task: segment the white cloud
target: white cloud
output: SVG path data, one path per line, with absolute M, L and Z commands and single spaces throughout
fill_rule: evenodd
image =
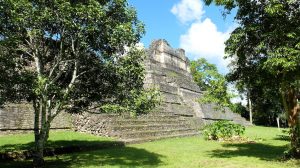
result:
M 186 34 L 182 35 L 181 34 L 180 41 L 181 47 L 185 48 L 187 51 L 197 55 L 201 55 L 209 57 L 214 57 L 219 56 L 224 54 L 224 50 L 225 46 L 224 42 L 228 37 L 228 33 L 223 33 L 218 31 L 216 26 L 211 20 L 207 18 L 202 22 L 197 22 L 193 23 Z
M 203 8 L 204 5 L 201 0 L 182 0 L 176 4 L 172 7 L 171 12 L 177 17 L 180 22 L 184 23 L 188 23 L 189 27 L 186 33 L 180 36 L 180 47 L 184 49 L 189 57 L 195 59 L 202 57 L 206 58 L 210 63 L 216 64 L 221 73 L 228 73 L 227 65 L 231 62 L 230 59 L 224 59 L 225 51 L 225 41 L 230 37 L 230 33 L 234 30 L 237 25 L 233 25 L 224 32 L 218 30 L 216 25 L 211 19 L 204 16 L 205 12 Z
M 203 14 L 204 14 L 203 5 L 201 1 L 202 0 L 180 0 L 182 1 L 176 4 L 172 7 L 171 12 L 179 19 L 181 23 L 185 23 L 197 20 L 200 20 Z
M 216 64 L 219 67 L 221 71 L 227 71 L 227 66 L 229 62 L 229 60 L 224 60 L 225 41 L 229 38 L 232 28 L 225 32 L 221 32 L 217 30 L 217 26 L 208 18 L 206 18 L 203 22 L 199 21 L 192 23 L 189 29 L 186 34 L 181 35 L 180 40 L 180 47 L 186 50 L 187 53 L 194 57 L 194 59 L 199 59 L 197 58 L 202 57 L 206 58 L 209 62 Z

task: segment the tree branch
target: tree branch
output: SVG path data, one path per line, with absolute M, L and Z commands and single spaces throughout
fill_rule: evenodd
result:
M 62 111 L 61 107 L 65 105 L 66 100 L 69 95 L 69 94 L 71 91 L 78 76 L 77 75 L 78 68 L 79 64 L 77 60 L 75 60 L 73 74 L 72 73 L 72 78 L 69 84 L 64 93 L 63 98 L 60 102 L 56 105 L 55 110 L 52 116 L 49 116 L 47 123 L 48 121 L 49 123 Z
M 40 119 L 39 110 L 39 105 L 38 107 L 37 103 L 35 99 L 33 101 L 34 115 L 34 130 L 35 138 L 38 138 L 39 132 L 39 117 Z
M 68 95 L 74 84 L 76 79 L 77 79 L 78 68 L 79 64 L 77 60 L 75 60 L 73 74 L 72 73 L 72 78 L 65 92 L 64 97 L 66 98 Z
M 63 51 L 63 42 L 64 32 L 65 30 L 63 29 L 60 35 L 60 45 L 59 49 L 60 49 L 58 56 L 56 60 L 57 60 L 50 72 L 49 75 L 49 79 L 51 78 L 54 72 L 59 65 L 62 59 Z
M 50 79 L 52 76 L 55 70 L 56 70 L 60 63 L 61 59 L 59 57 L 56 62 L 53 66 L 49 73 L 48 78 Z
M 27 44 L 28 42 L 29 48 L 31 48 L 33 51 L 32 56 L 34 57 L 36 68 L 36 70 L 38 74 L 38 76 L 42 76 L 43 72 L 41 59 L 40 58 L 38 54 L 38 50 L 37 49 L 33 43 L 33 40 L 30 34 L 29 37 L 29 41 L 26 40 Z

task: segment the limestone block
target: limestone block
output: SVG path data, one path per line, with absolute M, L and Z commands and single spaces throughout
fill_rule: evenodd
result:
M 163 102 L 171 103 L 176 104 L 180 104 L 182 102 L 180 97 L 178 96 L 180 95 L 168 93 L 164 92 L 162 92 L 162 96 Z
M 178 95 L 178 87 L 169 85 L 167 84 L 160 84 L 159 86 L 161 87 L 159 88 L 161 92 L 169 93 L 174 95 Z
M 4 107 L 4 108 L 0 109 L 0 130 L 2 130 L 0 134 L 4 132 L 2 131 L 8 130 L 12 130 L 17 129 L 21 130 L 28 129 L 28 130 L 33 129 L 34 125 L 34 113 L 31 104 L 21 103 L 19 104 L 9 104 Z M 69 128 L 71 127 L 70 116 L 69 114 L 63 112 L 57 116 L 53 121 L 51 124 L 51 128 L 53 129 L 58 128 L 64 128 L 68 127 Z

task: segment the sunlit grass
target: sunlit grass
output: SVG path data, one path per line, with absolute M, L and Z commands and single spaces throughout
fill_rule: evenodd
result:
M 280 138 L 278 135 L 282 135 L 282 132 L 275 128 L 263 127 L 251 127 L 246 129 L 246 136 L 252 140 L 255 140 L 255 143 L 224 143 L 212 141 L 206 141 L 201 137 L 198 136 L 194 137 L 176 138 L 138 144 L 127 145 L 126 147 L 120 148 L 113 148 L 68 154 L 60 155 L 56 157 L 47 157 L 46 159 L 47 167 L 73 167 L 71 168 L 84 167 L 94 168 L 99 167 L 153 167 L 184 168 L 191 168 L 195 167 L 206 168 L 287 168 L 296 168 L 300 167 L 300 162 L 296 160 L 284 161 L 286 162 L 280 161 L 280 159 L 289 142 Z M 20 162 L 14 162 L 0 163 L 0 167 L 30 167 L 30 161 L 22 161 Z M 89 136 L 91 135 L 82 135 L 82 137 Z

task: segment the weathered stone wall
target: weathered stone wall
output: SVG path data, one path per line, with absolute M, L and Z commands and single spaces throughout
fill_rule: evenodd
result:
M 237 113 L 233 113 L 229 108 L 221 109 L 217 108 L 215 104 L 202 104 L 201 106 L 204 116 L 203 115 L 203 120 L 205 120 L 205 123 L 208 124 L 217 120 L 227 120 L 232 121 L 239 124 L 246 126 L 250 126 L 252 124 L 248 121 L 246 121 L 246 119 L 242 117 L 238 114 Z
M 171 113 L 161 113 L 154 111 L 148 114 L 140 115 L 136 117 L 132 117 L 128 114 L 124 114 L 120 115 L 116 114 L 105 114 L 89 113 L 85 112 L 80 115 L 75 115 L 73 122 L 74 126 L 74 130 L 81 132 L 89 133 L 97 135 L 104 136 L 114 137 L 124 142 L 129 143 L 142 142 L 165 138 L 198 135 L 199 133 L 198 128 L 201 123 L 199 125 L 199 120 L 194 120 L 194 117 L 187 117 L 183 116 L 175 115 Z
M 189 62 L 188 58 L 186 57 L 183 49 L 174 49 L 169 45 L 167 41 L 163 40 L 157 40 L 152 43 L 147 51 L 148 60 L 146 62 L 146 68 L 147 74 L 145 80 L 145 87 L 154 87 L 158 88 L 161 92 L 163 97 L 163 103 L 159 110 L 161 112 L 170 112 L 176 114 L 176 115 L 191 116 L 205 123 L 209 123 L 216 120 L 229 120 L 245 125 L 250 124 L 246 120 L 228 109 L 224 110 L 226 111 L 216 109 L 216 105 L 212 104 L 199 104 L 198 100 L 203 94 L 197 84 L 194 82 L 190 73 Z
M 203 115 L 202 111 L 199 104 L 197 103 L 197 99 L 201 96 L 201 92 L 199 88 L 193 81 L 189 68 L 189 61 L 185 54 L 184 49 L 175 49 L 171 48 L 169 44 L 164 40 L 158 40 L 153 42 L 147 51 L 148 58 L 146 62 L 146 70 L 147 74 L 144 82 L 146 87 L 156 87 L 161 91 L 163 99 L 163 103 L 159 110 L 161 112 L 165 112 L 172 113 L 177 115 L 190 116 L 194 117 L 195 116 L 202 117 Z
M 186 56 L 185 55 L 185 51 L 182 49 L 172 49 L 166 40 L 157 40 L 152 43 L 149 49 L 150 52 L 148 56 L 152 59 L 163 64 L 163 67 L 176 68 L 178 68 L 184 71 L 189 71 L 188 62 L 188 60 Z
M 84 112 L 80 114 L 76 114 L 72 115 L 72 122 L 73 128 L 75 131 L 93 134 L 95 135 L 108 136 L 114 136 L 111 125 L 113 125 L 113 123 L 111 123 L 121 116 L 116 115 L 100 114 L 94 113 L 90 113 Z
M 32 106 L 29 104 L 22 103 L 24 104 L 11 104 L 7 105 L 3 108 L 0 109 L 0 134 L 11 132 L 19 130 L 28 131 L 33 130 L 34 122 L 34 114 Z M 54 119 L 51 125 L 51 129 L 62 129 L 71 128 L 71 118 L 69 114 L 65 113 L 61 113 Z
M 199 134 L 199 128 L 203 126 L 205 120 L 203 120 L 204 116 L 201 106 L 197 101 L 202 94 L 198 86 L 193 81 L 189 68 L 189 60 L 185 57 L 184 50 L 180 49 L 172 49 L 165 40 L 158 40 L 153 42 L 147 52 L 147 58 L 145 62 L 146 72 L 144 83 L 144 87 L 148 88 L 154 87 L 160 90 L 163 100 L 162 104 L 147 115 L 131 118 L 125 115 L 121 116 L 115 115 L 98 114 L 84 113 L 79 116 L 75 116 L 73 122 L 75 130 L 104 136 L 114 136 L 126 142 L 138 142 L 170 137 L 189 136 Z

